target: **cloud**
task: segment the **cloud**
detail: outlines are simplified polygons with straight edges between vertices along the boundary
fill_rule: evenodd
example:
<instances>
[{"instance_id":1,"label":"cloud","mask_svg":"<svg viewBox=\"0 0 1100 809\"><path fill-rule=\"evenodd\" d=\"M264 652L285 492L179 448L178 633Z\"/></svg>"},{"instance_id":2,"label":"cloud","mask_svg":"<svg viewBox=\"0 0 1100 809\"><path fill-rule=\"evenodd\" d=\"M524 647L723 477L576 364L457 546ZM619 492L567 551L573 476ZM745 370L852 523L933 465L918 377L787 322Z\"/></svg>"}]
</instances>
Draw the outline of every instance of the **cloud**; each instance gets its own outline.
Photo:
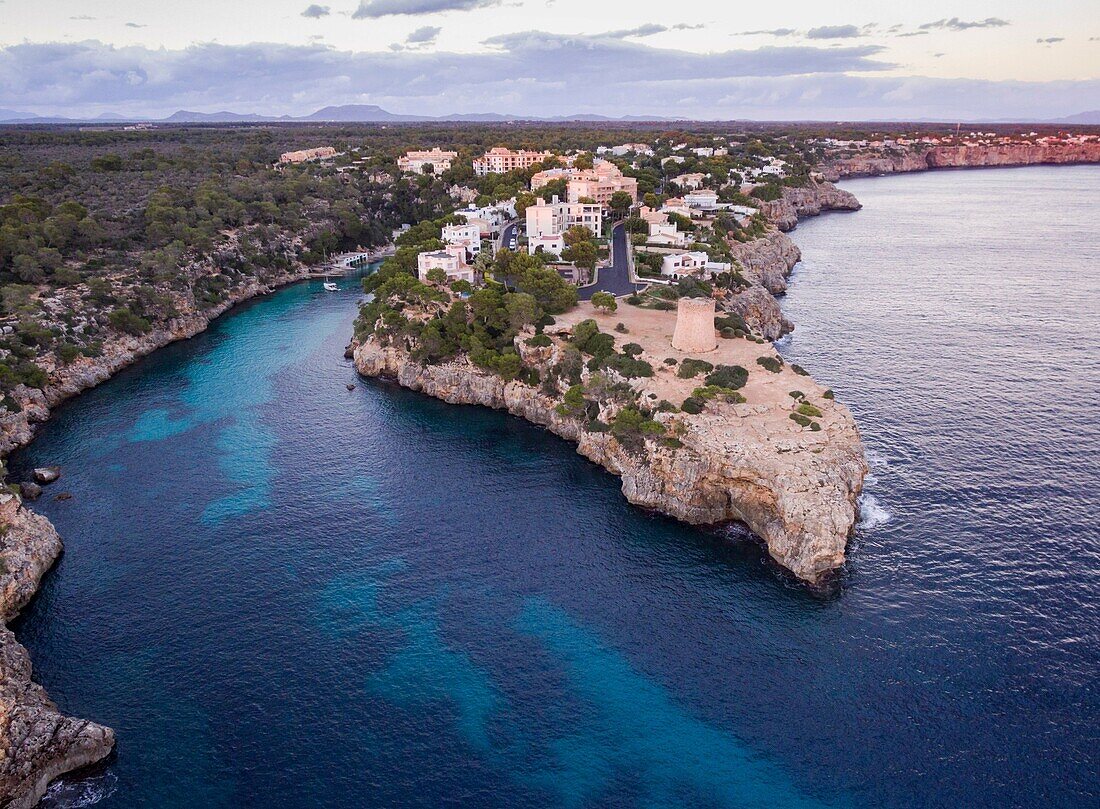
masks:
<instances>
[{"instance_id":1,"label":"cloud","mask_svg":"<svg viewBox=\"0 0 1100 809\"><path fill-rule=\"evenodd\" d=\"M847 25L823 26L810 29L806 35L809 39L829 39L852 38L861 36L860 30L856 25Z\"/></svg>"},{"instance_id":2,"label":"cloud","mask_svg":"<svg viewBox=\"0 0 1100 809\"><path fill-rule=\"evenodd\" d=\"M319 19L330 15L331 11L330 6L324 6L316 4L312 4L302 11L300 16L312 19Z\"/></svg>"},{"instance_id":3,"label":"cloud","mask_svg":"<svg viewBox=\"0 0 1100 809\"><path fill-rule=\"evenodd\" d=\"M964 21L956 17L939 19L938 20L920 25L919 28L923 30L936 29L942 29L954 31L959 31L978 28L991 28L1004 27L1010 25L1010 21L995 17L991 17L977 21Z\"/></svg>"},{"instance_id":4,"label":"cloud","mask_svg":"<svg viewBox=\"0 0 1100 809\"><path fill-rule=\"evenodd\" d=\"M429 44L435 41L442 29L435 26L423 26L410 33L404 42L410 44Z\"/></svg>"},{"instance_id":5,"label":"cloud","mask_svg":"<svg viewBox=\"0 0 1100 809\"><path fill-rule=\"evenodd\" d=\"M148 26L145 24L140 24L133 22L126 22L125 27L137 29L144 28Z\"/></svg>"},{"instance_id":6,"label":"cloud","mask_svg":"<svg viewBox=\"0 0 1100 809\"><path fill-rule=\"evenodd\" d=\"M351 16L356 19L376 18L393 15L423 15L449 11L464 11L501 5L502 0L361 0L359 7Z\"/></svg>"},{"instance_id":7,"label":"cloud","mask_svg":"<svg viewBox=\"0 0 1100 809\"><path fill-rule=\"evenodd\" d=\"M919 31L906 32L897 34L898 37L911 37L928 35L930 31L926 30L917 30Z\"/></svg>"},{"instance_id":8,"label":"cloud","mask_svg":"<svg viewBox=\"0 0 1100 809\"><path fill-rule=\"evenodd\" d=\"M1045 38L1040 38L1036 39L1036 43L1041 44L1053 44L1065 41L1065 37L1049 37Z\"/></svg>"},{"instance_id":9,"label":"cloud","mask_svg":"<svg viewBox=\"0 0 1100 809\"><path fill-rule=\"evenodd\" d=\"M0 106L44 114L95 116L100 113L160 117L181 108L211 111L222 109L267 114L305 114L329 104L372 103L393 111L427 115L490 111L522 115L557 115L589 113L722 118L853 120L936 118L944 120L1021 117L1043 120L1086 109L1100 91L1100 79L1072 82L1001 82L867 75L891 67L875 44L851 44L837 48L803 46L732 50L712 54L657 48L638 42L530 31L491 38L488 52L456 53L411 48L396 52L350 52L320 44L302 45L259 43L244 45L198 44L180 49L114 46L99 42L23 43L0 47Z\"/></svg>"},{"instance_id":10,"label":"cloud","mask_svg":"<svg viewBox=\"0 0 1100 809\"><path fill-rule=\"evenodd\" d=\"M69 19L76 21L93 21L98 19L94 16L84 15L77 15L75 16L70 16Z\"/></svg>"},{"instance_id":11,"label":"cloud","mask_svg":"<svg viewBox=\"0 0 1100 809\"><path fill-rule=\"evenodd\" d=\"M605 32L595 36L599 38L619 39L634 38L642 38L674 30L694 30L703 28L703 24L692 24L682 23L671 26L650 23L641 25L631 29L623 29Z\"/></svg>"},{"instance_id":12,"label":"cloud","mask_svg":"<svg viewBox=\"0 0 1100 809\"><path fill-rule=\"evenodd\" d=\"M777 37L787 37L797 34L796 29L786 28L777 28L768 30L757 30L738 32L732 35L737 36L766 35Z\"/></svg>"}]
</instances>

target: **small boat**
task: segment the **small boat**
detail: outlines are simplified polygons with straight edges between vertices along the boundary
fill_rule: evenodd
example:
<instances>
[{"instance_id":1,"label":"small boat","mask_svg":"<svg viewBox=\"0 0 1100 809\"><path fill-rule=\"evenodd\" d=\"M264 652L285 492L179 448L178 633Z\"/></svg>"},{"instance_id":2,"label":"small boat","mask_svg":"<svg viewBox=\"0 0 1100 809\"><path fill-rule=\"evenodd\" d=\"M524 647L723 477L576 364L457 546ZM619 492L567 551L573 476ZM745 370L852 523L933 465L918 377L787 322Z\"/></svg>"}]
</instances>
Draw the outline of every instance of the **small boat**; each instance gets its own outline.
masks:
<instances>
[{"instance_id":1,"label":"small boat","mask_svg":"<svg viewBox=\"0 0 1100 809\"><path fill-rule=\"evenodd\" d=\"M332 292L340 290L338 286L335 282L329 281L325 281L323 284L323 288L327 291Z\"/></svg>"}]
</instances>

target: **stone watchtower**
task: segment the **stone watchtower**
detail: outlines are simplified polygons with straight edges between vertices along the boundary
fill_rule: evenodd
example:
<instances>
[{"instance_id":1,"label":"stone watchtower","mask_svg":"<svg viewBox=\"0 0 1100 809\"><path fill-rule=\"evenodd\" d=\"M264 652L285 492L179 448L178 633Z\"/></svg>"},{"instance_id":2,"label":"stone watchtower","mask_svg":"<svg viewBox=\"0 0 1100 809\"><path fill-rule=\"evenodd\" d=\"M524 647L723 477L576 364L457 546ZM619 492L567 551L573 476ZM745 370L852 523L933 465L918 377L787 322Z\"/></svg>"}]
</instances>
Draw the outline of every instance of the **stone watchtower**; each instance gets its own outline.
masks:
<instances>
[{"instance_id":1,"label":"stone watchtower","mask_svg":"<svg viewBox=\"0 0 1100 809\"><path fill-rule=\"evenodd\" d=\"M672 341L672 347L682 352L689 353L708 352L717 349L717 341L714 323L715 311L715 301L711 298L685 297L679 299L675 329Z\"/></svg>"}]
</instances>

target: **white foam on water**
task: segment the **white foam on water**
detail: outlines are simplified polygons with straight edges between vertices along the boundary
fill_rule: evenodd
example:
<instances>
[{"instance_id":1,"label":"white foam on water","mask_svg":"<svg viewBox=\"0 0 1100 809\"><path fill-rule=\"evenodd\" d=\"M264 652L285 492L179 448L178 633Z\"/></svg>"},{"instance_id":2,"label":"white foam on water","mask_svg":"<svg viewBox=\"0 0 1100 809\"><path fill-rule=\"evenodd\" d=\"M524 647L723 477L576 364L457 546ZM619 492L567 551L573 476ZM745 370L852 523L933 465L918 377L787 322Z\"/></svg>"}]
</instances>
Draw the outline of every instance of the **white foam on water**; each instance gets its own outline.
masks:
<instances>
[{"instance_id":1,"label":"white foam on water","mask_svg":"<svg viewBox=\"0 0 1100 809\"><path fill-rule=\"evenodd\" d=\"M871 494L862 494L859 499L859 511L860 515L858 523L859 527L864 530L871 530L887 523L892 519L892 514Z\"/></svg>"},{"instance_id":2,"label":"white foam on water","mask_svg":"<svg viewBox=\"0 0 1100 809\"><path fill-rule=\"evenodd\" d=\"M117 788L117 776L110 771L87 778L73 781L61 780L55 782L48 788L39 805L43 809L78 809L92 806L113 794Z\"/></svg>"}]
</instances>

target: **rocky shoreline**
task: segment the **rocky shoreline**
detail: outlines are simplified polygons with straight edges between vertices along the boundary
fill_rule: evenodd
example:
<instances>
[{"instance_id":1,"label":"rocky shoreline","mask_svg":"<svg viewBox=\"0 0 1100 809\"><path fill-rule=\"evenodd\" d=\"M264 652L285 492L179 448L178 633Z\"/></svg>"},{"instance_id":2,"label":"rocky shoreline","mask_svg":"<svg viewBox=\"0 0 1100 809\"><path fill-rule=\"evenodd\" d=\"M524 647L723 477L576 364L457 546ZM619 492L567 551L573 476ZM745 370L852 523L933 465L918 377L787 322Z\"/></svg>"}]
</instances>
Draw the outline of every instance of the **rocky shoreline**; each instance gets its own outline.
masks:
<instances>
[{"instance_id":1,"label":"rocky shoreline","mask_svg":"<svg viewBox=\"0 0 1100 809\"><path fill-rule=\"evenodd\" d=\"M849 411L816 382L787 365L774 372L762 370L755 357L778 359L773 347L739 339L722 340L716 351L698 356L714 364L735 362L752 369L742 397L716 397L701 413L657 412L652 416L672 438L625 439L563 410L563 398L521 381L509 381L475 366L464 356L442 364L425 364L412 360L409 346L385 346L373 337L353 347L354 366L362 376L384 378L451 403L476 404L508 411L577 444L577 452L620 477L627 501L698 526L740 521L761 538L773 559L803 581L818 585L843 564L848 537L857 517L857 501L866 469L858 430ZM640 358L652 362L658 370L653 377L631 380L634 395L642 401L675 396L678 402L702 382L681 378L662 358L674 358L681 363L690 356L669 347L675 314L641 309L602 316L585 303L544 332L553 337L551 346L531 349L521 338L515 342L526 366L546 378L568 349L570 329L589 315L609 326L624 320L629 332L615 341L641 345ZM788 418L798 404L787 392L797 389L821 411L816 431L800 427ZM610 422L621 403L602 402L597 421ZM585 385L605 384L586 371Z\"/></svg>"},{"instance_id":2,"label":"rocky shoreline","mask_svg":"<svg viewBox=\"0 0 1100 809\"><path fill-rule=\"evenodd\" d=\"M936 146L921 150L909 149L890 154L873 153L856 155L832 161L824 169L824 176L831 181L852 177L861 177L949 168L1019 167L1034 165L1063 165L1100 163L1100 143L1021 143L1010 145L976 145Z\"/></svg>"}]
</instances>

